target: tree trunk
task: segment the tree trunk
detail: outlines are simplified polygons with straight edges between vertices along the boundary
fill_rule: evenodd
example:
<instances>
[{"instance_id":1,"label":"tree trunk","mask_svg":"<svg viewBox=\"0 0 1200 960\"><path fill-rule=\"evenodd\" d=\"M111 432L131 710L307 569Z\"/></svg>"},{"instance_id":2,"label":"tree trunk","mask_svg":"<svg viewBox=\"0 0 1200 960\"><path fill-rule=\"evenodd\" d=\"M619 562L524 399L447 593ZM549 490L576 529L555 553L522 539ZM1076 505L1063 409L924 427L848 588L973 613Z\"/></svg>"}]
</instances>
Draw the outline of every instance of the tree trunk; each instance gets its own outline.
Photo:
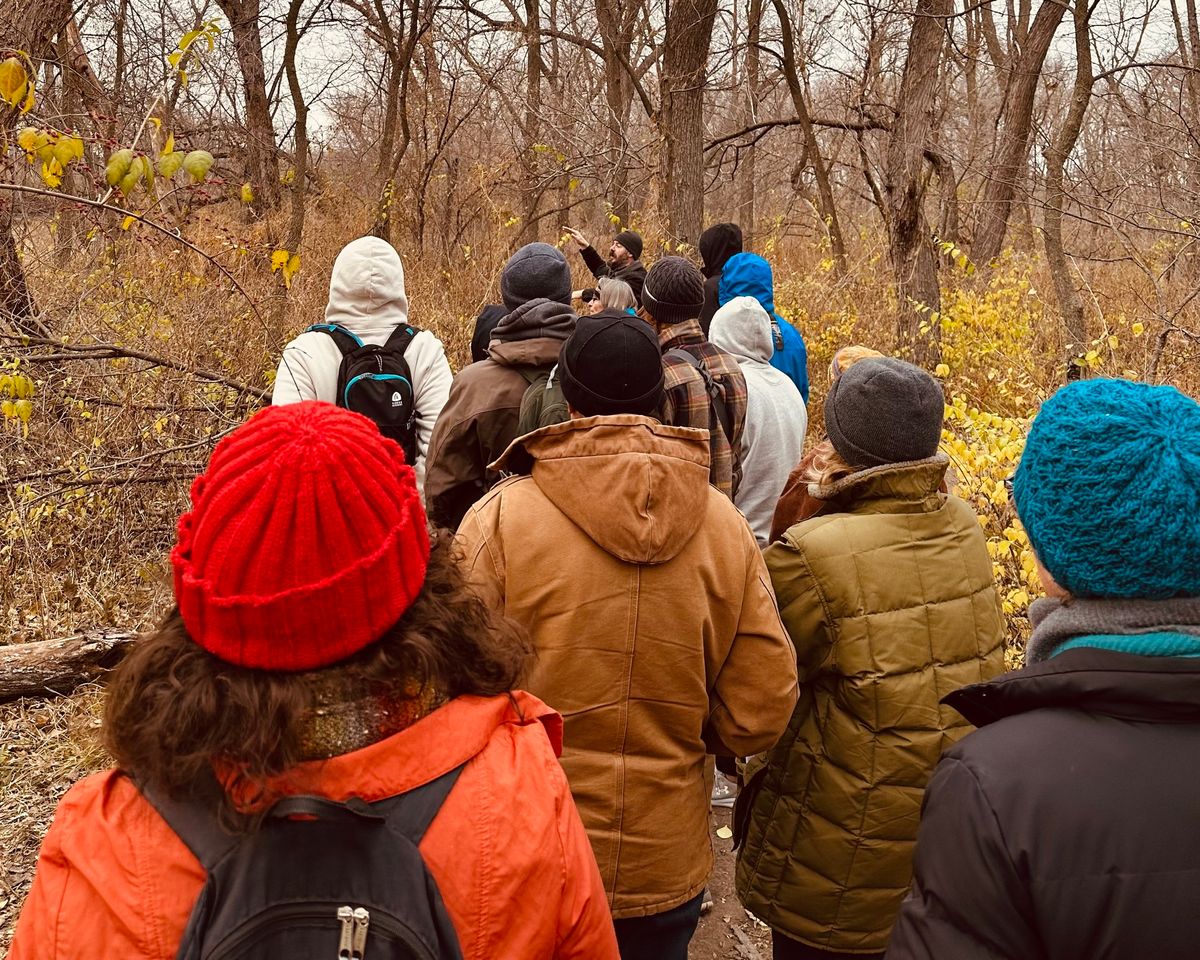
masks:
<instances>
[{"instance_id":1,"label":"tree trunk","mask_svg":"<svg viewBox=\"0 0 1200 960\"><path fill-rule=\"evenodd\" d=\"M136 640L136 634L110 630L96 630L68 638L6 645L0 645L0 703L24 697L43 697L54 694L67 694L83 683L95 680L117 665L131 649Z\"/></svg>"},{"instance_id":2,"label":"tree trunk","mask_svg":"<svg viewBox=\"0 0 1200 960\"><path fill-rule=\"evenodd\" d=\"M255 199L252 205L258 211L277 207L280 199L278 152L267 94L262 41L260 29L260 0L218 0L218 4L230 23L244 88L245 104L246 150L245 177L251 183Z\"/></svg>"},{"instance_id":3,"label":"tree trunk","mask_svg":"<svg viewBox=\"0 0 1200 960\"><path fill-rule=\"evenodd\" d=\"M814 173L818 196L818 210L829 237L838 275L844 274L846 267L846 253L828 173L812 123L802 88L796 63L794 41L791 25L783 0L773 0L773 4L780 22L783 51L783 69L804 142L805 154Z\"/></svg>"},{"instance_id":4,"label":"tree trunk","mask_svg":"<svg viewBox=\"0 0 1200 960\"><path fill-rule=\"evenodd\" d=\"M544 189L540 182L546 172L539 152L542 104L542 74L540 0L524 0L526 43L526 82L524 116L522 125L524 140L522 154L523 182L521 186L524 207L520 241L523 245L538 240L540 220L538 212Z\"/></svg>"},{"instance_id":5,"label":"tree trunk","mask_svg":"<svg viewBox=\"0 0 1200 960\"><path fill-rule=\"evenodd\" d=\"M747 25L747 44L744 62L746 96L744 102L743 128L758 122L761 81L760 56L759 48L763 7L763 0L750 0ZM751 246L755 228L756 210L756 146L752 143L746 147L741 164L741 198L739 204L739 219L747 248Z\"/></svg>"},{"instance_id":6,"label":"tree trunk","mask_svg":"<svg viewBox=\"0 0 1200 960\"><path fill-rule=\"evenodd\" d=\"M668 231L673 241L695 246L702 228L704 192L704 98L709 51L718 0L675 0L668 13L661 75L662 101L660 110L663 147L661 179L664 183Z\"/></svg>"},{"instance_id":7,"label":"tree trunk","mask_svg":"<svg viewBox=\"0 0 1200 960\"><path fill-rule=\"evenodd\" d=\"M1046 203L1044 215L1044 242L1048 265L1052 276L1071 356L1078 356L1087 340L1082 300L1072 281L1063 243L1064 171L1065 165L1077 141L1090 100L1094 81L1088 19L1088 0L1076 0L1074 9L1075 43L1077 61L1076 72L1068 113L1058 133L1044 151L1046 163Z\"/></svg>"},{"instance_id":8,"label":"tree trunk","mask_svg":"<svg viewBox=\"0 0 1200 960\"><path fill-rule=\"evenodd\" d=\"M1019 55L1010 62L1009 85L1006 91L1005 105L998 124L979 225L972 253L976 264L983 265L994 260L1002 252L1017 184L1026 174L1034 100L1044 60L1067 7L1063 0L1043 0Z\"/></svg>"},{"instance_id":9,"label":"tree trunk","mask_svg":"<svg viewBox=\"0 0 1200 960\"><path fill-rule=\"evenodd\" d=\"M619 218L622 227L628 225L632 212L632 200L629 187L629 152L627 132L634 93L632 81L624 66L629 62L638 4L633 2L620 3L615 0L596 0L595 10L604 54L607 143L607 161L610 183L607 193L614 215Z\"/></svg>"},{"instance_id":10,"label":"tree trunk","mask_svg":"<svg viewBox=\"0 0 1200 960\"><path fill-rule=\"evenodd\" d=\"M14 197L10 194L0 197L0 322L26 334L41 335L47 332L36 318L36 308L29 291L13 228L14 222ZM47 56L57 35L70 19L73 7L65 0L33 0L20 6L19 16L15 15L16 5L9 3L6 14L0 22L0 51L24 50L35 64ZM0 143L12 140L11 133L21 122L18 109L0 103ZM10 153L0 159L0 174L11 181Z\"/></svg>"},{"instance_id":11,"label":"tree trunk","mask_svg":"<svg viewBox=\"0 0 1200 960\"><path fill-rule=\"evenodd\" d=\"M926 179L924 167L926 146L931 142L935 116L935 96L938 88L940 56L946 39L946 19L954 13L954 0L918 0L897 100L898 108L888 147L885 194L888 209L889 253L895 281L897 301L897 352L910 354L915 362L930 366L938 356L938 324L931 322L930 313L941 310L936 260L923 207Z\"/></svg>"}]
</instances>

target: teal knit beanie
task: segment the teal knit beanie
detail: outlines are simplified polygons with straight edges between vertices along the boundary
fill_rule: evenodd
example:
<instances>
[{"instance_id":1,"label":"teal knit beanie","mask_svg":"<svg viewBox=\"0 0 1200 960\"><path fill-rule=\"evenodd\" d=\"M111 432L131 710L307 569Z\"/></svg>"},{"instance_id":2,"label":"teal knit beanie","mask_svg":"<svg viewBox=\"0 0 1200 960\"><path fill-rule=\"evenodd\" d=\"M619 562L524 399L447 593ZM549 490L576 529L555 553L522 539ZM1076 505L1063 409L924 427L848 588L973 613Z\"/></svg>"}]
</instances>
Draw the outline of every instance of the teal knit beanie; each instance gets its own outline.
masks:
<instances>
[{"instance_id":1,"label":"teal knit beanie","mask_svg":"<svg viewBox=\"0 0 1200 960\"><path fill-rule=\"evenodd\" d=\"M1064 386L1043 405L1033 423L1013 484L1016 508L1039 560L1061 586L1075 596L1130 598L1200 597L1200 404L1174 388L1108 379L1089 379Z\"/></svg>"}]
</instances>

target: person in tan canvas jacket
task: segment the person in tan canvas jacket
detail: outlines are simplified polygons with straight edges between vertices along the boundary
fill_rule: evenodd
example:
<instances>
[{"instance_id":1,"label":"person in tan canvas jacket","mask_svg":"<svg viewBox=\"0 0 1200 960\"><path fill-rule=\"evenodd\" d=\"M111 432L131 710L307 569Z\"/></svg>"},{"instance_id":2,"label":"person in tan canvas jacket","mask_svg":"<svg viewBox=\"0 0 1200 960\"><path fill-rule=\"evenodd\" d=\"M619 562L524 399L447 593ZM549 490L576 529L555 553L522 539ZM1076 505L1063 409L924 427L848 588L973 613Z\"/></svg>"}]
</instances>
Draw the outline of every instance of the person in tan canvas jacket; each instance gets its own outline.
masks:
<instances>
[{"instance_id":1,"label":"person in tan canvas jacket","mask_svg":"<svg viewBox=\"0 0 1200 960\"><path fill-rule=\"evenodd\" d=\"M565 721L563 764L601 870L624 958L683 959L699 916L701 896L713 864L709 833L710 776L706 754L749 755L773 746L787 724L797 697L796 656L779 617L766 568L750 527L729 500L709 483L709 437L704 430L663 425L649 415L661 400L662 368L657 342L647 324L620 314L604 312L581 320L559 357L559 374L573 420L540 429L515 441L494 467L514 474L470 508L458 532L470 580L487 602L528 627L538 654L526 687L562 713Z\"/></svg>"}]
</instances>

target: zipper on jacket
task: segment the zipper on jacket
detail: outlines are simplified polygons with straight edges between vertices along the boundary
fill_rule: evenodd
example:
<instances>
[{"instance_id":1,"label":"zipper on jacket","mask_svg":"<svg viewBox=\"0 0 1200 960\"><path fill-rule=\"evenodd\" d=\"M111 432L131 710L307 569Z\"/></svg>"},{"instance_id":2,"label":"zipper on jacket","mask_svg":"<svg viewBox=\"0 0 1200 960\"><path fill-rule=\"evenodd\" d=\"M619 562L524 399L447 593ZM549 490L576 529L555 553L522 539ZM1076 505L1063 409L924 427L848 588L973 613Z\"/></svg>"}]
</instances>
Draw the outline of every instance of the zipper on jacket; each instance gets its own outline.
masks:
<instances>
[{"instance_id":1,"label":"zipper on jacket","mask_svg":"<svg viewBox=\"0 0 1200 960\"><path fill-rule=\"evenodd\" d=\"M349 906L342 906L337 909L337 918L341 927L338 954L338 960L350 960L351 956L353 931L353 909Z\"/></svg>"},{"instance_id":2,"label":"zipper on jacket","mask_svg":"<svg viewBox=\"0 0 1200 960\"><path fill-rule=\"evenodd\" d=\"M353 909L353 938L351 950L351 960L363 960L368 931L370 916L368 911L362 907Z\"/></svg>"}]
</instances>

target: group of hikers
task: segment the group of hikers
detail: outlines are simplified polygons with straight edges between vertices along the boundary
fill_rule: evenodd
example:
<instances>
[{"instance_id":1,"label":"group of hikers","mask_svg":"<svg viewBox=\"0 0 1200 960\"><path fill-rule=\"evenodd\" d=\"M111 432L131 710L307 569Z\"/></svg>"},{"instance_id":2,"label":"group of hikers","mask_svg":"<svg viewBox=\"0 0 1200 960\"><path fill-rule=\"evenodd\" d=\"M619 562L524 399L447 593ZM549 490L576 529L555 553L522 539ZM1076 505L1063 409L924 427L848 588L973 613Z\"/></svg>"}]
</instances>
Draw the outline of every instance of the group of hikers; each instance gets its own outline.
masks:
<instances>
[{"instance_id":1,"label":"group of hikers","mask_svg":"<svg viewBox=\"0 0 1200 960\"><path fill-rule=\"evenodd\" d=\"M731 802L738 899L771 930L774 958L927 960L1181 960L1197 956L1200 780L1188 764L1200 742L1200 404L1172 387L1093 378L1060 388L1035 416L1010 491L1048 595L1032 604L1025 668L1004 673L1005 625L981 524L947 479L942 385L918 366L851 344L834 355L821 436L805 450L809 382L803 337L774 309L771 265L743 248L736 224L716 224L699 239L704 269L677 255L643 266L637 233L618 233L606 259L570 228L598 288L577 290L562 250L535 242L515 252L499 277L500 304L480 312L470 363L453 376L440 341L409 324L401 259L387 243L369 236L348 244L334 262L325 317L285 347L271 405L222 439L195 485L171 555L176 607L112 675L103 732L116 767L75 784L57 809L12 943L12 960L109 957L572 958L684 960L706 902L713 857L711 805Z\"/></svg>"}]
</instances>

